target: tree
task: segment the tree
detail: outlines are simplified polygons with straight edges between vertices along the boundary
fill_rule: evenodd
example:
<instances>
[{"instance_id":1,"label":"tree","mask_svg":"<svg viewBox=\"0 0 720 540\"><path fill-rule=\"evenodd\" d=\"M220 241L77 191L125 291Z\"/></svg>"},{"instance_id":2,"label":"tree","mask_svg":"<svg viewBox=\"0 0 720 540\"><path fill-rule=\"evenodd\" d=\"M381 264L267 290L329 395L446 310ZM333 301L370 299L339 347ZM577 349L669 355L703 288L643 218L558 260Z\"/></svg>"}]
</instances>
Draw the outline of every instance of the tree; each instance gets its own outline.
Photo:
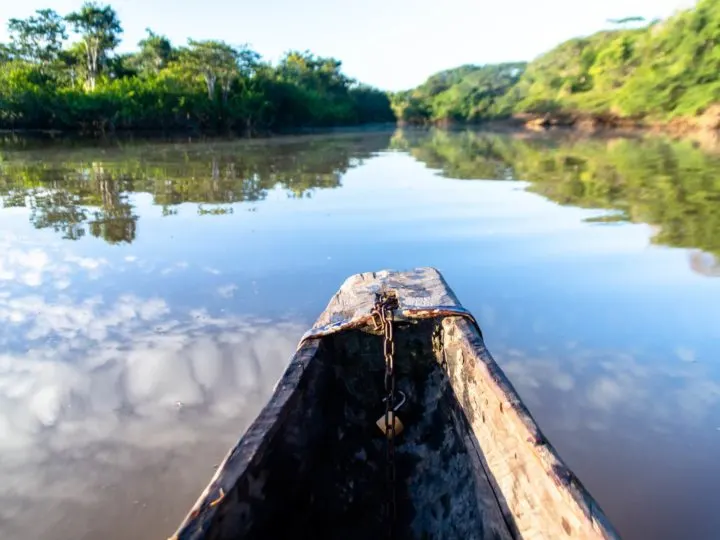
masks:
<instances>
[{"instance_id":1,"label":"tree","mask_svg":"<svg viewBox=\"0 0 720 540\"><path fill-rule=\"evenodd\" d=\"M260 55L244 46L239 50L221 41L197 41L190 39L188 48L181 53L181 63L188 67L191 71L203 78L206 84L209 99L214 100L216 85L219 81L222 92L223 101L227 101L228 96L232 83L242 75L249 76L258 64Z\"/></svg>"},{"instance_id":2,"label":"tree","mask_svg":"<svg viewBox=\"0 0 720 540\"><path fill-rule=\"evenodd\" d=\"M602 91L606 89L613 90L621 87L632 68L631 63L635 45L635 41L631 35L621 35L599 51L592 66L589 70L589 74L592 76L595 86Z\"/></svg>"},{"instance_id":3,"label":"tree","mask_svg":"<svg viewBox=\"0 0 720 540\"><path fill-rule=\"evenodd\" d=\"M437 73L415 90L395 94L391 100L397 119L405 123L417 123L459 121L468 121L472 122L510 115L511 107L505 98L524 73L526 65L523 61L510 63L481 65L465 65Z\"/></svg>"},{"instance_id":4,"label":"tree","mask_svg":"<svg viewBox=\"0 0 720 540\"><path fill-rule=\"evenodd\" d=\"M120 41L119 37L123 30L116 13L109 5L103 6L90 2L86 2L79 11L70 14L65 18L72 26L74 31L82 36L82 42L85 48L87 71L87 82L89 89L95 90L97 79L107 58L107 54L118 46Z\"/></svg>"},{"instance_id":5,"label":"tree","mask_svg":"<svg viewBox=\"0 0 720 540\"><path fill-rule=\"evenodd\" d=\"M348 87L353 81L341 72L342 62L334 58L316 56L308 52L290 51L280 60L277 71L282 79L325 94L330 93L346 93Z\"/></svg>"},{"instance_id":6,"label":"tree","mask_svg":"<svg viewBox=\"0 0 720 540\"><path fill-rule=\"evenodd\" d=\"M61 72L64 76L67 83L72 87L79 85L88 78L87 73L86 50L83 42L77 42L72 44L68 47L59 52L58 63Z\"/></svg>"},{"instance_id":7,"label":"tree","mask_svg":"<svg viewBox=\"0 0 720 540\"><path fill-rule=\"evenodd\" d=\"M67 37L65 24L63 18L57 13L50 9L36 10L36 16L32 16L25 19L19 19L13 18L9 20L8 26L11 42L11 46L18 58L34 63L47 64L55 60L62 49L62 43Z\"/></svg>"},{"instance_id":8,"label":"tree","mask_svg":"<svg viewBox=\"0 0 720 540\"><path fill-rule=\"evenodd\" d=\"M116 12L102 0L80 0L86 3L62 19L52 10L39 11L28 18L11 21L12 44L0 45L0 129L59 129L86 132L145 129L182 130L241 130L247 133L293 127L345 125L393 119L386 94L378 90L357 85L341 72L341 62L333 58L317 57L308 52L289 53L279 66L262 61L259 55L246 45L229 44L221 41L190 41L184 48L175 49L167 38L148 29L133 51L117 51L122 29ZM65 27L74 40L66 41Z\"/></svg>"},{"instance_id":9,"label":"tree","mask_svg":"<svg viewBox=\"0 0 720 540\"><path fill-rule=\"evenodd\" d=\"M173 58L175 53L171 43L167 37L154 33L151 29L147 28L145 32L149 35L138 43L140 50L134 57L134 66L140 73L147 74L157 74L160 70L164 69Z\"/></svg>"},{"instance_id":10,"label":"tree","mask_svg":"<svg viewBox=\"0 0 720 540\"><path fill-rule=\"evenodd\" d=\"M12 48L5 44L0 43L0 64L8 62L14 59L15 54Z\"/></svg>"}]
</instances>

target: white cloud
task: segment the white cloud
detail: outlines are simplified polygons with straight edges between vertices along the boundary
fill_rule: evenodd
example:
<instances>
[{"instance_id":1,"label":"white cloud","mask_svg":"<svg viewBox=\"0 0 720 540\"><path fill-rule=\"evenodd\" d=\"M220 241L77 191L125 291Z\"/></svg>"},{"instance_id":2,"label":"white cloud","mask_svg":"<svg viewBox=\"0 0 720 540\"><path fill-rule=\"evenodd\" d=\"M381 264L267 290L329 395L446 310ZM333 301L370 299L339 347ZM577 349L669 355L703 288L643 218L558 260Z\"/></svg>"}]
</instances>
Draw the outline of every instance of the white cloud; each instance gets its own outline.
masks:
<instances>
[{"instance_id":1,"label":"white cloud","mask_svg":"<svg viewBox=\"0 0 720 540\"><path fill-rule=\"evenodd\" d=\"M237 290L238 290L238 286L234 284L229 284L222 286L217 289L217 294L224 298L232 298Z\"/></svg>"},{"instance_id":2,"label":"white cloud","mask_svg":"<svg viewBox=\"0 0 720 540\"><path fill-rule=\"evenodd\" d=\"M42 274L39 272L28 272L23 274L20 281L26 285L32 287L39 287L42 283Z\"/></svg>"},{"instance_id":3,"label":"white cloud","mask_svg":"<svg viewBox=\"0 0 720 540\"><path fill-rule=\"evenodd\" d=\"M161 271L161 275L167 275L177 271L187 269L189 266L187 262L181 261L165 268ZM220 272L216 270L212 269L204 269L207 271L215 274L219 274Z\"/></svg>"},{"instance_id":4,"label":"white cloud","mask_svg":"<svg viewBox=\"0 0 720 540\"><path fill-rule=\"evenodd\" d=\"M48 255L42 250L36 248L28 251L29 252L14 251L14 256L17 264L26 268L40 271L49 264L49 260Z\"/></svg>"},{"instance_id":5,"label":"white cloud","mask_svg":"<svg viewBox=\"0 0 720 540\"><path fill-rule=\"evenodd\" d=\"M538 357L523 351L506 347L495 347L495 356L525 402L541 421L541 427L545 429L577 432L584 429L612 429L617 440L634 437L643 430L667 433L703 425L720 411L720 383L715 375L697 363L685 363L696 357L690 351L680 348L663 357L588 349L578 343L570 350L555 349L553 358L545 358L546 351ZM673 361L674 356L683 357L684 362Z\"/></svg>"},{"instance_id":6,"label":"white cloud","mask_svg":"<svg viewBox=\"0 0 720 540\"><path fill-rule=\"evenodd\" d=\"M42 283L43 273L49 265L49 257L43 250L36 248L25 251L7 246L0 245L1 252L0 253L0 280L8 281L17 280L26 285L32 287L39 287Z\"/></svg>"},{"instance_id":7,"label":"white cloud","mask_svg":"<svg viewBox=\"0 0 720 540\"><path fill-rule=\"evenodd\" d=\"M602 409L611 409L623 402L626 396L628 389L623 387L618 380L608 377L601 377L591 385L588 394L588 400L596 407Z\"/></svg>"},{"instance_id":8,"label":"white cloud","mask_svg":"<svg viewBox=\"0 0 720 540\"><path fill-rule=\"evenodd\" d=\"M572 374L566 371L555 361L543 359L527 358L520 350L510 349L506 353L511 359L502 364L504 371L513 378L514 382L528 390L541 388L546 385L562 391L568 391L573 389L575 385L575 380Z\"/></svg>"},{"instance_id":9,"label":"white cloud","mask_svg":"<svg viewBox=\"0 0 720 540\"><path fill-rule=\"evenodd\" d=\"M60 291L67 289L71 284L71 280L66 278L62 278L55 282L54 283L54 288Z\"/></svg>"},{"instance_id":10,"label":"white cloud","mask_svg":"<svg viewBox=\"0 0 720 540\"><path fill-rule=\"evenodd\" d=\"M218 461L260 410L282 372L304 328L298 325L237 317L217 317L202 309L181 313L172 312L162 299L125 295L111 302L97 296L78 301L62 295L51 302L38 295L15 297L4 292L0 294L0 336L24 335L25 350L0 354L0 499L22 501L22 505L6 504L0 505L0 536L15 526L32 539L53 537L53 527L60 523L68 537L79 537L86 532L86 515L102 516L103 522L132 513L132 499L140 499L142 491L154 497L158 480L172 488L180 515L212 473L211 465ZM130 486L131 498L98 496L113 485ZM169 471L186 470L182 475L159 480ZM70 524L66 518L69 512L78 517ZM29 518L42 510L43 520Z\"/></svg>"},{"instance_id":11,"label":"white cloud","mask_svg":"<svg viewBox=\"0 0 720 540\"><path fill-rule=\"evenodd\" d=\"M678 347L674 350L676 355L681 361L685 362L692 363L696 361L695 351L689 348L685 347Z\"/></svg>"},{"instance_id":12,"label":"white cloud","mask_svg":"<svg viewBox=\"0 0 720 540\"><path fill-rule=\"evenodd\" d=\"M190 363L181 359L182 342L176 339L171 340L165 339L165 343L157 347L138 348L130 353L127 358L125 383L128 400L135 405L136 411L143 410L147 405L150 415L156 407L164 407L169 408L178 402L184 405L200 405L203 400L203 394L199 385L193 376Z\"/></svg>"},{"instance_id":13,"label":"white cloud","mask_svg":"<svg viewBox=\"0 0 720 540\"><path fill-rule=\"evenodd\" d=\"M20 239L6 235L0 242L0 281L14 282L25 287L37 288L42 286L46 283L51 283L57 290L62 290L70 286L70 275L82 270L90 277L95 279L101 276L101 268L109 263L103 258L82 257L72 254L66 254L64 249L56 245L49 245L41 247L26 247Z\"/></svg>"}]
</instances>

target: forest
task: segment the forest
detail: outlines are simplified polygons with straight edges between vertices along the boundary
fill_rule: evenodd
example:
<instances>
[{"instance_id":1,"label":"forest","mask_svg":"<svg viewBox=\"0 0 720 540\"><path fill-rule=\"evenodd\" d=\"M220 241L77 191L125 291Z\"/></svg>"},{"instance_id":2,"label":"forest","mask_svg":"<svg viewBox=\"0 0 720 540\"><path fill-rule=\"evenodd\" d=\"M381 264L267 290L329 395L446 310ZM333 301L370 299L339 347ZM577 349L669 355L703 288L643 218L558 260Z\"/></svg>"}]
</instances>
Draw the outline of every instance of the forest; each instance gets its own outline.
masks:
<instances>
[{"instance_id":1,"label":"forest","mask_svg":"<svg viewBox=\"0 0 720 540\"><path fill-rule=\"evenodd\" d=\"M679 12L665 21L646 21L637 16L607 22L614 27L596 34L567 41L529 63L515 63L479 66L464 66L435 74L419 87L392 95L392 107L399 121L410 123L473 122L534 115L548 115L572 122L584 118L610 122L624 119L641 123L665 123L704 116L705 127L720 129L720 114L714 104L720 103L720 3L716 0L700 0L694 8Z\"/></svg>"},{"instance_id":2,"label":"forest","mask_svg":"<svg viewBox=\"0 0 720 540\"><path fill-rule=\"evenodd\" d=\"M190 39L186 45L178 46L149 29L133 53L116 53L123 31L121 22L112 6L87 2L74 13L60 14L50 9L39 10L27 19L10 19L8 25L9 43L0 44L0 129L36 129L96 132L123 130L179 130L263 132L299 127L319 127L395 121L386 93L359 83L343 74L340 60L313 55L306 51L289 51L276 65L272 65L246 45L235 46L222 41Z\"/></svg>"},{"instance_id":3,"label":"forest","mask_svg":"<svg viewBox=\"0 0 720 540\"><path fill-rule=\"evenodd\" d=\"M612 125L622 123L649 124L686 123L712 129L720 128L720 4L719 0L700 0L694 8L678 12L667 20L644 21L640 16L608 21L613 28L567 41L532 61L484 65L466 65L436 73L415 89L391 93L367 86L343 74L341 60L313 55L307 51L290 51L274 66L245 44L238 46L215 40L195 41L179 46L149 29L133 53L116 52L124 29L112 6L86 2L78 11L63 15L46 8L27 18L8 21L9 43L0 44L0 129L51 129L93 132L132 130L264 133L293 129L393 122L422 124L469 123L511 119L534 119L569 124L586 120Z\"/></svg>"}]
</instances>

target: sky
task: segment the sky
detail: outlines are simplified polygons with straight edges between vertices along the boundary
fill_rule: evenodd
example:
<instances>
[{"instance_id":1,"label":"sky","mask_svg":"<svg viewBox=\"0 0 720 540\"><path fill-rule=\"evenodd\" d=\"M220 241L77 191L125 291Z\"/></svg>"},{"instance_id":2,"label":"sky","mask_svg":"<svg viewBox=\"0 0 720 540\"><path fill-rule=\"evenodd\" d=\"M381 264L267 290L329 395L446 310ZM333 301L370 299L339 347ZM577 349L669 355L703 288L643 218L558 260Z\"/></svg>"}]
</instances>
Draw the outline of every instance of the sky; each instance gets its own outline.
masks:
<instances>
[{"instance_id":1,"label":"sky","mask_svg":"<svg viewBox=\"0 0 720 540\"><path fill-rule=\"evenodd\" d=\"M315 54L339 58L347 75L386 90L401 90L416 86L437 71L468 63L480 64L531 59L569 38L589 34L608 27L607 19L630 16L667 17L676 11L693 5L695 0L369 0L349 2L333 0L201 0L113 0L111 4L119 14L125 32L120 50L130 51L142 37L147 27L167 36L176 44L184 44L189 39L219 39L238 45L246 43L269 60L275 61L287 50L309 50ZM28 17L35 9L51 8L65 15L81 6L81 0L1 0L0 5L0 40L7 40L7 19Z\"/></svg>"}]
</instances>

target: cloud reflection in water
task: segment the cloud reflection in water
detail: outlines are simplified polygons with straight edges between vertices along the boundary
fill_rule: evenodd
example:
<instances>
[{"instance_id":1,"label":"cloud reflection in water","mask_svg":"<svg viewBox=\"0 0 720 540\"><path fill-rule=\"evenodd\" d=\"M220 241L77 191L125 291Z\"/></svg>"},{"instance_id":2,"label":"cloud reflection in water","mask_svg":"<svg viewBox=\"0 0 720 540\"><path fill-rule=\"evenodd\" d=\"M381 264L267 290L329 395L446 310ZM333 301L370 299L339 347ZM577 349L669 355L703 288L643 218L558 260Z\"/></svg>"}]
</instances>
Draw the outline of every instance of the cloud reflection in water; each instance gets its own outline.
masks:
<instances>
[{"instance_id":1,"label":"cloud reflection in water","mask_svg":"<svg viewBox=\"0 0 720 540\"><path fill-rule=\"evenodd\" d=\"M171 310L164 300L125 295L111 301L96 295L77 302L62 294L52 301L37 295L16 296L0 295L0 326L23 342L27 350L0 354L0 478L0 529L6 537L49 538L77 538L90 533L108 538L167 534L213 472L211 468L256 415L283 370L303 328L291 322L272 322L234 316L216 317L201 309L180 313ZM158 519L157 511L166 513L167 519ZM32 518L42 511L42 520Z\"/></svg>"}]
</instances>

